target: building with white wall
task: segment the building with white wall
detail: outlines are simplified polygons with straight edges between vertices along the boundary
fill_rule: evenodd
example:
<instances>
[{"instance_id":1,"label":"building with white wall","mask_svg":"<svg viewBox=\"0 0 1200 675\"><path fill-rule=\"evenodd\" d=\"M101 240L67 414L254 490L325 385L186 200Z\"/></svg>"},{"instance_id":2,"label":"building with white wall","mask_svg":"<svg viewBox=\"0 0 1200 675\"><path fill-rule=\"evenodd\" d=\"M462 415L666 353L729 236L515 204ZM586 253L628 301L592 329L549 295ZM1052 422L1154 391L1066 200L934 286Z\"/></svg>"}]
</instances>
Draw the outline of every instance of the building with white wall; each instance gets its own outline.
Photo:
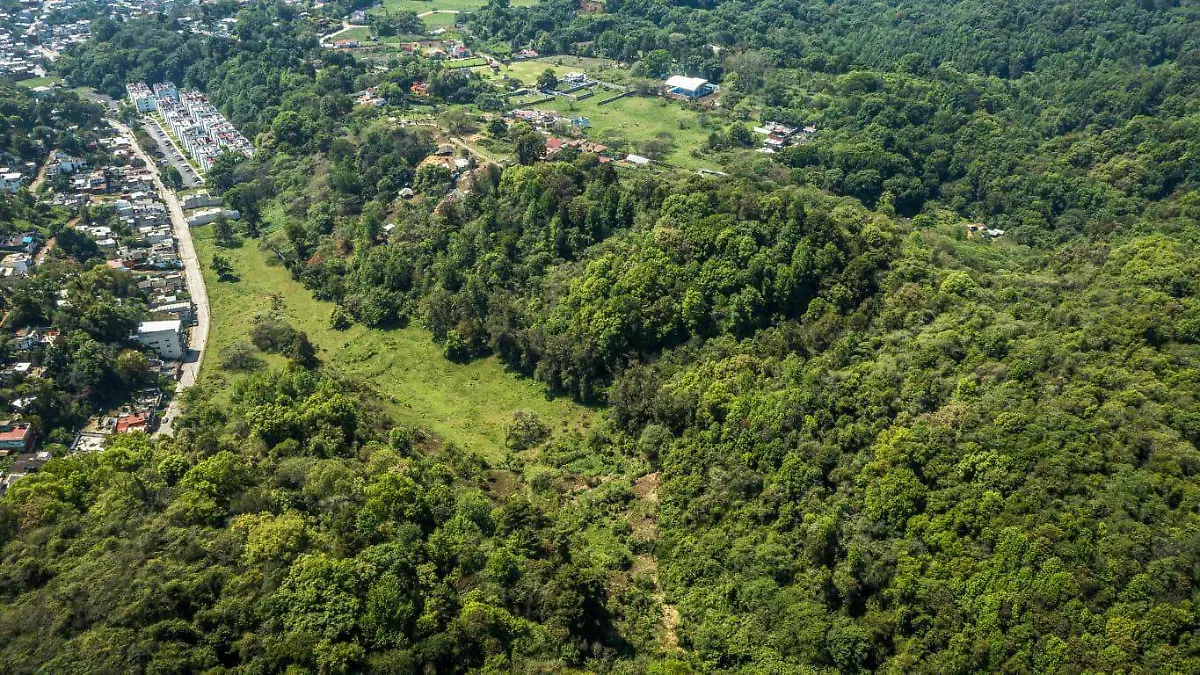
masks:
<instances>
[{"instance_id":1,"label":"building with white wall","mask_svg":"<svg viewBox=\"0 0 1200 675\"><path fill-rule=\"evenodd\" d=\"M131 337L151 349L163 360L181 361L187 353L187 347L182 320L147 321L139 324L136 334Z\"/></svg>"}]
</instances>

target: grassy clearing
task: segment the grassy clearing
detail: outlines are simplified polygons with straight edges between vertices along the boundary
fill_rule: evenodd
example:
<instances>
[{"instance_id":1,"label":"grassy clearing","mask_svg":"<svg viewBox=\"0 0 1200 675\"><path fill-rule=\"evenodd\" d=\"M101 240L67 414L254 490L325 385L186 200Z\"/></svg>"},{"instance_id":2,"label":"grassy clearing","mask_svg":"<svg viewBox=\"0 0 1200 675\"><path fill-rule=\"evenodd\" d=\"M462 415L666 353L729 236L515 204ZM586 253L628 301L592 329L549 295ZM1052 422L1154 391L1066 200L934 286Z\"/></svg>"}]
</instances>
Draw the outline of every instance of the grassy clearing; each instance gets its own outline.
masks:
<instances>
[{"instance_id":1,"label":"grassy clearing","mask_svg":"<svg viewBox=\"0 0 1200 675\"><path fill-rule=\"evenodd\" d=\"M431 11L467 11L485 6L487 0L384 0L381 4L376 6L372 11L405 12L414 12L420 14ZM527 7L536 5L539 0L511 0L511 6L518 7Z\"/></svg>"},{"instance_id":2,"label":"grassy clearing","mask_svg":"<svg viewBox=\"0 0 1200 675\"><path fill-rule=\"evenodd\" d=\"M256 315L271 312L273 304L295 327L306 332L319 350L320 359L343 372L371 382L384 397L395 420L431 430L440 437L495 461L503 456L504 428L516 410L533 410L555 429L580 428L589 424L592 412L565 399L547 400L541 384L511 374L494 358L459 365L446 360L426 330L413 326L399 330L384 331L355 326L344 332L327 327L333 304L314 299L268 252L260 251L252 240L239 248L222 250L240 281L220 283L209 268L214 250L211 228L203 227L193 230L196 246L206 278L211 308L209 351L200 377L203 384L227 391L232 380L241 376L221 371L218 354L230 344L246 341ZM282 365L282 357L265 355L267 364Z\"/></svg>"},{"instance_id":3,"label":"grassy clearing","mask_svg":"<svg viewBox=\"0 0 1200 675\"><path fill-rule=\"evenodd\" d=\"M580 115L589 118L591 125L585 133L591 139L614 146L621 145L626 152L639 153L642 143L658 138L662 135L669 135L673 148L662 157L664 161L686 168L718 168L715 162L691 157L691 149L704 146L710 132L719 127L706 128L699 113L685 108L680 103L649 97L629 96L601 107L597 103L612 94L601 92L594 97L577 102L557 98L534 107L554 110L566 116Z\"/></svg>"},{"instance_id":4,"label":"grassy clearing","mask_svg":"<svg viewBox=\"0 0 1200 675\"><path fill-rule=\"evenodd\" d=\"M44 86L51 86L62 82L61 78L54 76L45 76L43 77L38 77L17 81L17 85L29 88L34 88Z\"/></svg>"},{"instance_id":5,"label":"grassy clearing","mask_svg":"<svg viewBox=\"0 0 1200 675\"><path fill-rule=\"evenodd\" d=\"M614 61L602 59L565 56L555 56L536 59L514 61L502 67L499 77L505 76L519 80L528 86L536 84L537 78L549 67L561 78L571 72L584 72L595 78L605 80L610 76L620 72Z\"/></svg>"},{"instance_id":6,"label":"grassy clearing","mask_svg":"<svg viewBox=\"0 0 1200 675\"><path fill-rule=\"evenodd\" d=\"M469 68L477 68L483 66L487 66L487 60L482 57L475 56L470 58L448 60L444 61L444 65L448 68L454 69Z\"/></svg>"},{"instance_id":7,"label":"grassy clearing","mask_svg":"<svg viewBox=\"0 0 1200 675\"><path fill-rule=\"evenodd\" d=\"M370 27L364 26L357 26L338 33L332 38L333 41L350 40L367 41L371 36L371 31Z\"/></svg>"},{"instance_id":8,"label":"grassy clearing","mask_svg":"<svg viewBox=\"0 0 1200 675\"><path fill-rule=\"evenodd\" d=\"M454 25L459 14L445 11L440 11L420 17L425 25L431 28L440 27L448 27Z\"/></svg>"}]
</instances>

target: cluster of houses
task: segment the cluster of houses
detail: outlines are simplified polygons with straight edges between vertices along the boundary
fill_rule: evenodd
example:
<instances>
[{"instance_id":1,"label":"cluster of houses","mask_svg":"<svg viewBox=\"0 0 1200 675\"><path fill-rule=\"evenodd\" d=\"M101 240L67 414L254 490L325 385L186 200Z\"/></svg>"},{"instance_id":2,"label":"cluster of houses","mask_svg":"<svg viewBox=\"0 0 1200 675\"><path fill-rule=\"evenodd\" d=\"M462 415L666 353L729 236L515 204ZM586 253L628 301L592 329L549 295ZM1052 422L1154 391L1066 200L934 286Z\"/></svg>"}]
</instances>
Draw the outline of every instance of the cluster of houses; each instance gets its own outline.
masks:
<instances>
[{"instance_id":1,"label":"cluster of houses","mask_svg":"<svg viewBox=\"0 0 1200 675\"><path fill-rule=\"evenodd\" d=\"M768 154L773 154L778 150L793 144L810 140L817 130L815 126L809 125L802 127L789 126L776 122L767 122L754 128L755 132L764 136L762 145L757 151Z\"/></svg>"},{"instance_id":2,"label":"cluster of houses","mask_svg":"<svg viewBox=\"0 0 1200 675\"><path fill-rule=\"evenodd\" d=\"M129 433L137 431L148 433L154 429L164 402L162 392L155 388L149 388L135 393L131 400L109 414L91 418L83 428L76 433L70 448L72 452L93 452L102 449L109 435Z\"/></svg>"},{"instance_id":3,"label":"cluster of houses","mask_svg":"<svg viewBox=\"0 0 1200 675\"><path fill-rule=\"evenodd\" d=\"M545 158L551 159L565 148L570 148L583 153L591 153L597 155L601 163L612 161L613 157L611 157L607 146L579 138L575 139L564 139L552 136L546 139L546 144Z\"/></svg>"},{"instance_id":4,"label":"cluster of houses","mask_svg":"<svg viewBox=\"0 0 1200 675\"><path fill-rule=\"evenodd\" d=\"M35 232L22 233L0 236L0 284L25 278L36 264L35 255L41 246L42 242L41 234Z\"/></svg>"},{"instance_id":5,"label":"cluster of houses","mask_svg":"<svg viewBox=\"0 0 1200 675\"><path fill-rule=\"evenodd\" d=\"M54 170L75 175L69 183L60 182L45 201L111 209L108 215L92 222L80 220L69 225L95 242L109 268L131 274L148 301L149 315L128 338L130 343L141 344L151 370L164 377L178 377L180 365L187 355L187 329L195 320L195 308L191 300L167 209L157 193L150 170L133 164L127 141L118 136L98 140L115 160L93 169L83 159L55 152L49 159ZM25 397L9 403L10 420L0 423L0 465L9 467L0 473L0 492L26 474L37 471L51 456L45 450L37 451L35 428L21 417L36 397ZM75 438L71 451L99 450L108 434L153 430L164 402L160 391L151 389L139 392L116 410L91 419ZM45 376L46 368L35 364L44 363L50 351L60 347L60 333L46 326L26 326L8 335L5 361L0 367L0 381L9 386ZM32 274L49 243L37 231L0 235L0 280ZM193 210L220 207L220 200L202 192L182 197L182 206ZM57 302L62 306L70 302L68 291L60 290Z\"/></svg>"},{"instance_id":6,"label":"cluster of houses","mask_svg":"<svg viewBox=\"0 0 1200 675\"><path fill-rule=\"evenodd\" d=\"M157 112L165 125L175 136L188 154L205 171L209 170L218 157L225 152L239 153L248 156L253 154L253 146L203 95L195 91L179 91L172 82L159 82L150 87L141 82L127 84L127 92L131 103L141 113Z\"/></svg>"},{"instance_id":7,"label":"cluster of houses","mask_svg":"<svg viewBox=\"0 0 1200 675\"><path fill-rule=\"evenodd\" d=\"M590 125L590 121L587 117L577 116L566 117L551 110L527 109L515 109L506 113L506 117L515 121L525 122L536 129L548 132L565 125L580 128L586 128Z\"/></svg>"},{"instance_id":8,"label":"cluster of houses","mask_svg":"<svg viewBox=\"0 0 1200 675\"><path fill-rule=\"evenodd\" d=\"M355 100L356 105L370 106L375 107L381 107L387 104L386 98L379 96L377 87L371 87L351 95Z\"/></svg>"},{"instance_id":9,"label":"cluster of houses","mask_svg":"<svg viewBox=\"0 0 1200 675\"><path fill-rule=\"evenodd\" d=\"M59 55L74 45L85 42L91 35L91 20L98 11L111 18L130 17L159 12L173 4L173 0L108 0L99 4L86 0L17 0L0 7L0 75L16 80L47 76L46 66L56 60Z\"/></svg>"},{"instance_id":10,"label":"cluster of houses","mask_svg":"<svg viewBox=\"0 0 1200 675\"><path fill-rule=\"evenodd\" d=\"M180 25L199 35L222 38L231 38L239 20L235 17L214 18L209 19L201 15L196 17L188 16L181 16L177 19Z\"/></svg>"}]
</instances>

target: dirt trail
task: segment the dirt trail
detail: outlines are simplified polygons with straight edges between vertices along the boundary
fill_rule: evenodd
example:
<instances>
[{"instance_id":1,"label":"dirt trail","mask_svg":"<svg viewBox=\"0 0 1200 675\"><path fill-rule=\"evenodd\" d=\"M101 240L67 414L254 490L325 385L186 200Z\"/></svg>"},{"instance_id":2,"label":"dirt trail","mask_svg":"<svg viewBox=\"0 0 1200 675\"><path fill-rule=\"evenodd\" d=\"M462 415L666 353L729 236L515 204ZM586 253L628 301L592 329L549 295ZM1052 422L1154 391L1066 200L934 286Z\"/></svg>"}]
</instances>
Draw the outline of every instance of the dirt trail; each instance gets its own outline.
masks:
<instances>
[{"instance_id":1,"label":"dirt trail","mask_svg":"<svg viewBox=\"0 0 1200 675\"><path fill-rule=\"evenodd\" d=\"M683 651L679 645L678 628L680 617L678 610L667 602L666 595L658 577L658 561L653 553L640 553L635 558L633 572L644 572L650 577L654 586L652 597L662 610L659 623L663 648L667 651ZM634 483L634 492L638 499L651 508L650 515L635 518L631 524L635 534L652 542L657 539L657 513L659 502L658 492L661 474L654 472L637 479Z\"/></svg>"}]
</instances>

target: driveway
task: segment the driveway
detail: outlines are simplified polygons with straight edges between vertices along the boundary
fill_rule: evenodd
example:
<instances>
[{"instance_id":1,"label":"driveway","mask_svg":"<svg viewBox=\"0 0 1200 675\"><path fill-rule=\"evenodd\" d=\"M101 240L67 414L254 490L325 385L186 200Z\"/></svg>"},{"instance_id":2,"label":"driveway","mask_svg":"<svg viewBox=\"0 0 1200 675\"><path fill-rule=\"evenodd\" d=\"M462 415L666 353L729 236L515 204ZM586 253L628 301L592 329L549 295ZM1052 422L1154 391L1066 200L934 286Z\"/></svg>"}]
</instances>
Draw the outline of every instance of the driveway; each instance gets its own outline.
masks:
<instances>
[{"instance_id":1,"label":"driveway","mask_svg":"<svg viewBox=\"0 0 1200 675\"><path fill-rule=\"evenodd\" d=\"M178 170L183 178L184 188L194 188L204 186L204 181L183 155L181 150L174 145L165 132L153 118L143 118L143 126L163 154L167 162ZM147 158L150 164L154 164L153 158Z\"/></svg>"},{"instance_id":2,"label":"driveway","mask_svg":"<svg viewBox=\"0 0 1200 675\"><path fill-rule=\"evenodd\" d=\"M173 231L179 255L183 263L188 290L196 309L196 322L189 333L189 352L181 370L175 393L170 402L155 435L173 435L173 424L181 411L181 400L183 393L195 383L200 370L207 344L210 320L209 304L203 277L189 228L175 193L164 186L156 166L135 141L133 149L151 169L157 191L167 206L171 217ZM110 120L111 124L133 142L134 138L131 129L115 120Z\"/></svg>"}]
</instances>

